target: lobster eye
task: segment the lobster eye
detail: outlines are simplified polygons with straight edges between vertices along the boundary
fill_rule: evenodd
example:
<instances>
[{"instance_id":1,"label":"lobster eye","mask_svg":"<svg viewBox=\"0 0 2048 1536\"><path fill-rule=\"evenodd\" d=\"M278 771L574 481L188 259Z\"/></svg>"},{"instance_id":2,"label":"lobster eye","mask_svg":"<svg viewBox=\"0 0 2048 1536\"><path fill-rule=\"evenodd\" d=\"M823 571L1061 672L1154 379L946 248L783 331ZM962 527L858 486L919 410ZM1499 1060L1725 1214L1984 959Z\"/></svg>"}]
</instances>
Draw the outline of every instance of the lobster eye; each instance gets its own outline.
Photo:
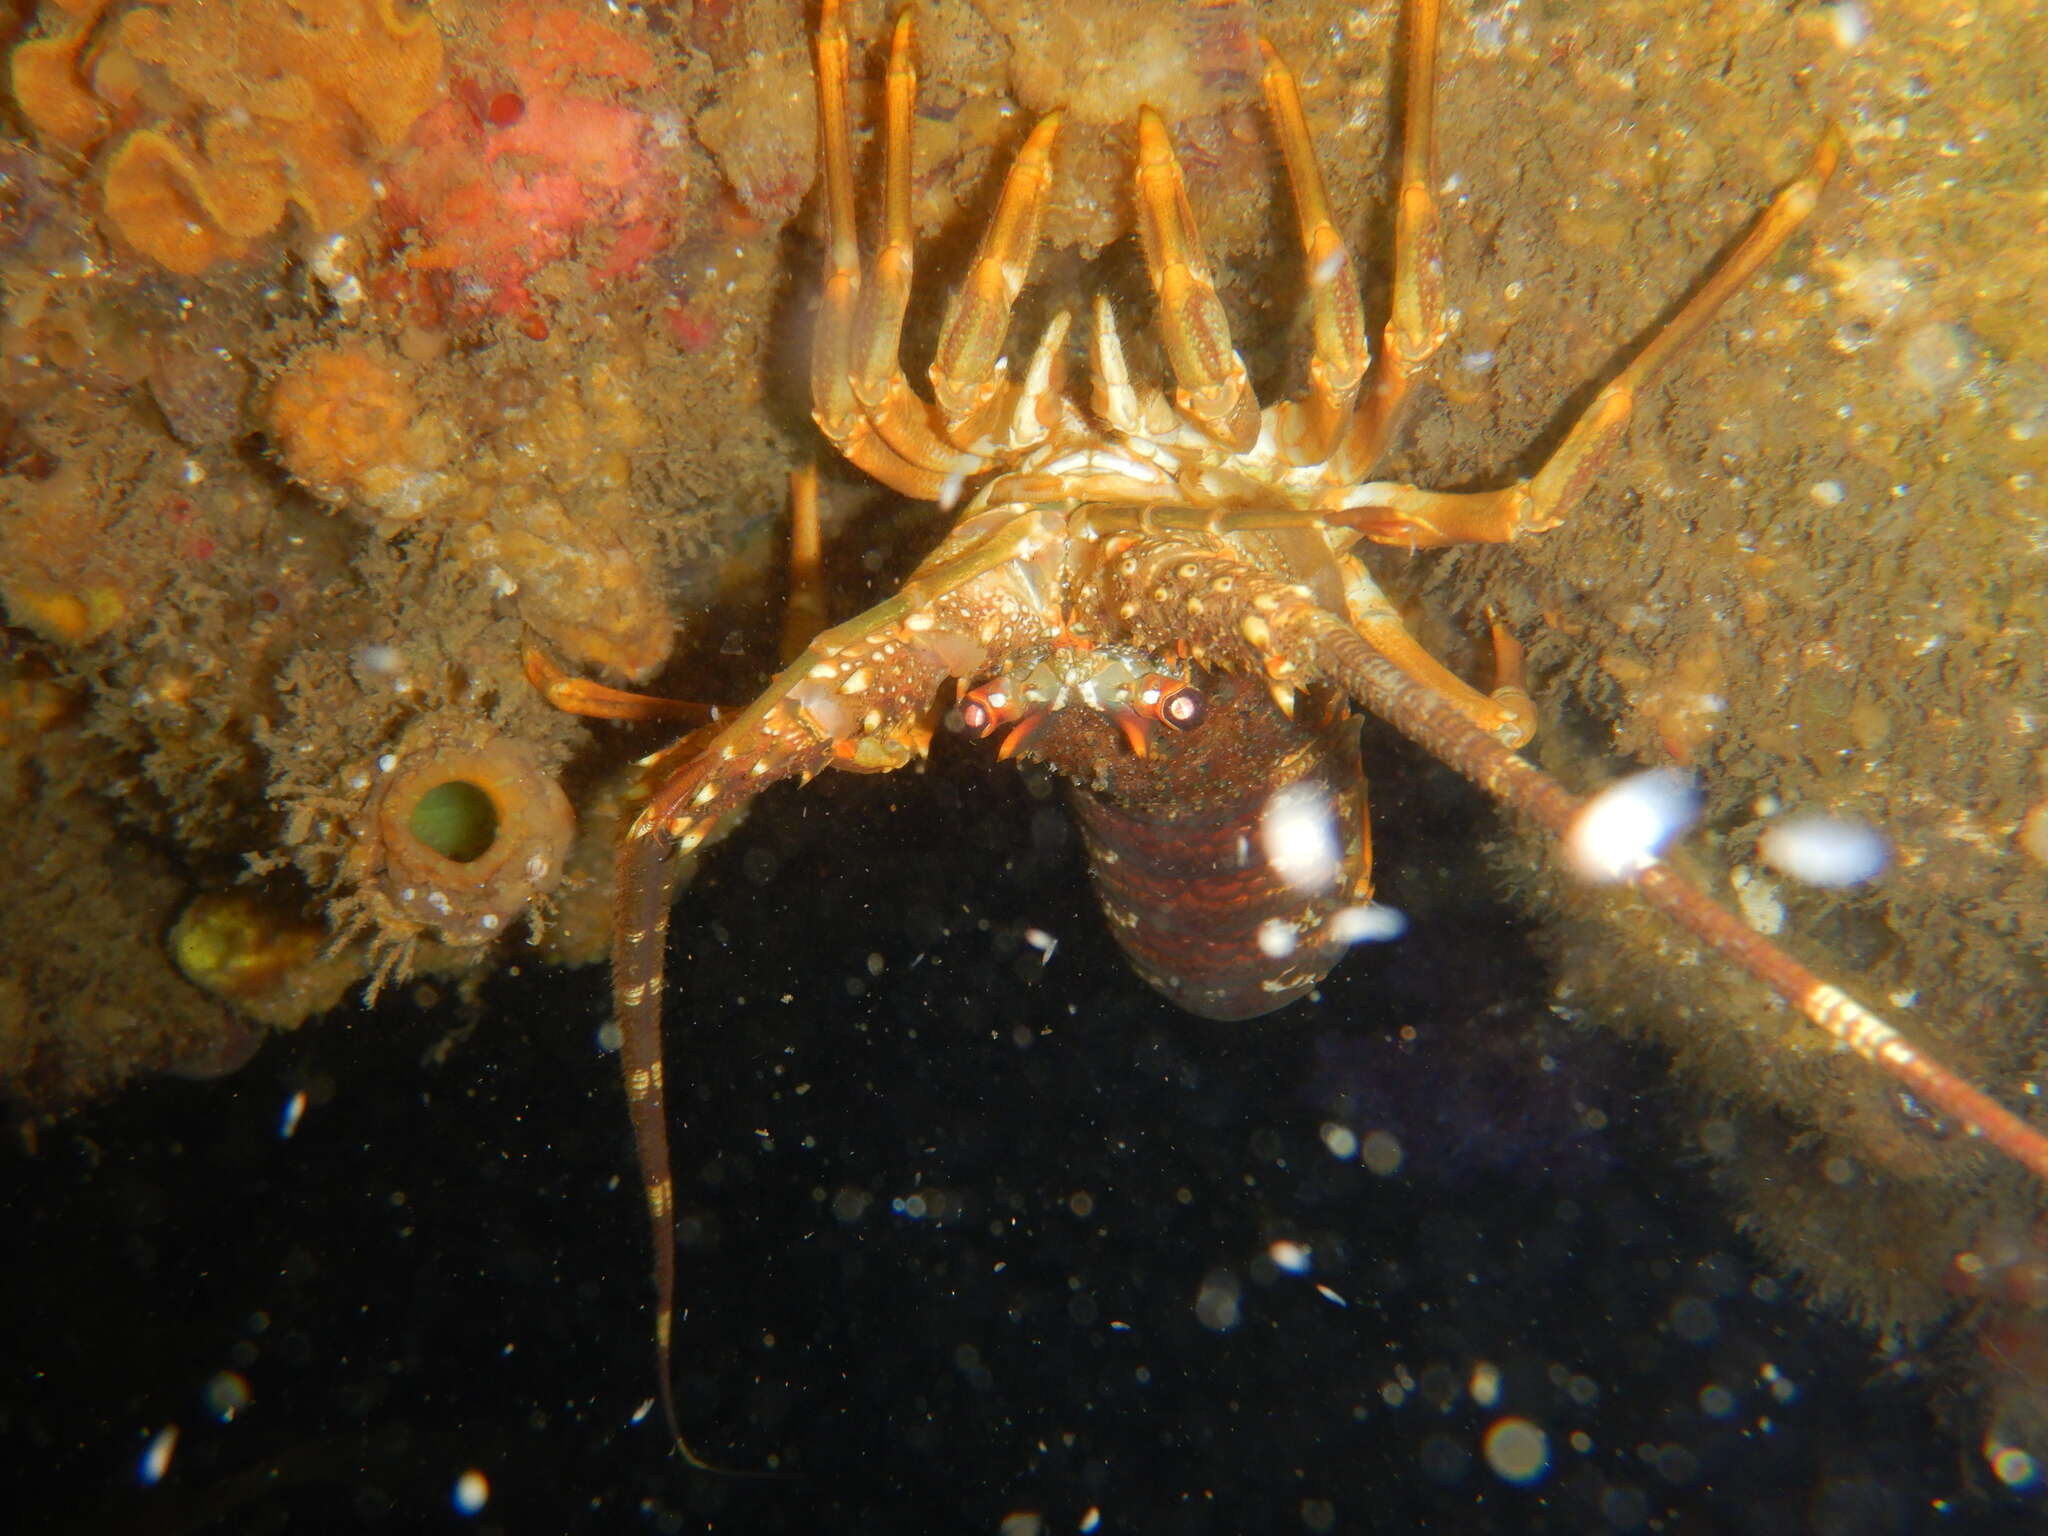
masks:
<instances>
[{"instance_id":1,"label":"lobster eye","mask_svg":"<svg viewBox=\"0 0 2048 1536\"><path fill-rule=\"evenodd\" d=\"M977 739L985 739L1018 715L1013 696L1014 691L1007 678L998 677L968 691L961 697L958 708L962 727Z\"/></svg>"},{"instance_id":2,"label":"lobster eye","mask_svg":"<svg viewBox=\"0 0 2048 1536\"><path fill-rule=\"evenodd\" d=\"M1163 698L1159 706L1159 718L1175 730L1185 732L1198 727L1206 718L1208 711L1208 700L1202 692L1191 685L1183 684Z\"/></svg>"}]
</instances>

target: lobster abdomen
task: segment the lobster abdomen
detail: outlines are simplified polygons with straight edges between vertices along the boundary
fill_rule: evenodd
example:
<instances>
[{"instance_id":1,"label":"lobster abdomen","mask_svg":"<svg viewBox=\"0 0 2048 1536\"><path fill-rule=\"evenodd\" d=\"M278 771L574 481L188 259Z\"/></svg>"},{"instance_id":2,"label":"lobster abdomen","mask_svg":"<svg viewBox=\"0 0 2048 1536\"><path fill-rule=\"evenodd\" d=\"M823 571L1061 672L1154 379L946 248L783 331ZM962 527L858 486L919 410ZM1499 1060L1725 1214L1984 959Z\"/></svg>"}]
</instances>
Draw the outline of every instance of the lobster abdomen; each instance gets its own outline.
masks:
<instances>
[{"instance_id":1,"label":"lobster abdomen","mask_svg":"<svg viewBox=\"0 0 2048 1536\"><path fill-rule=\"evenodd\" d=\"M1186 1011L1221 1021L1252 1018L1283 1007L1317 986L1349 946L1330 931L1332 915L1369 897L1370 847L1356 719L1305 706L1290 721L1257 681L1219 679L1204 723L1184 736L1155 735L1150 756L1139 759L1092 711L1070 710L1027 749L1073 781L1071 799L1089 849L1095 892L1132 966L1149 984ZM1307 836L1325 850L1305 861L1322 873L1268 850L1268 827L1276 800L1307 822Z\"/></svg>"}]
</instances>

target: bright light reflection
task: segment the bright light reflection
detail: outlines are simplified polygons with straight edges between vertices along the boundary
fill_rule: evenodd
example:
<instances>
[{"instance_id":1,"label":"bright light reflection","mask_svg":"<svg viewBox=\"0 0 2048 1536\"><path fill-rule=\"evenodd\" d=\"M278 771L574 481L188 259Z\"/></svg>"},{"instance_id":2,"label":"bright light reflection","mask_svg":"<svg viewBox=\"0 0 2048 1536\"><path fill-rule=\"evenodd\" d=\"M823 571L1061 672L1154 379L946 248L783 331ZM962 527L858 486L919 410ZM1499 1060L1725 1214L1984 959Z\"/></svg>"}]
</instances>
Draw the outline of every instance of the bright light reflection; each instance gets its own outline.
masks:
<instances>
[{"instance_id":1,"label":"bright light reflection","mask_svg":"<svg viewBox=\"0 0 2048 1536\"><path fill-rule=\"evenodd\" d=\"M1574 870L1583 878L1598 884L1624 881L1648 868L1697 817L1701 797L1689 776L1674 768L1661 768L1636 774L1608 786L1588 802L1567 833L1565 846Z\"/></svg>"},{"instance_id":2,"label":"bright light reflection","mask_svg":"<svg viewBox=\"0 0 2048 1536\"><path fill-rule=\"evenodd\" d=\"M169 1425L155 1435L144 1452L139 1468L139 1479L145 1486L155 1486L168 1471L179 1436L177 1425Z\"/></svg>"},{"instance_id":3,"label":"bright light reflection","mask_svg":"<svg viewBox=\"0 0 2048 1536\"><path fill-rule=\"evenodd\" d=\"M1306 892L1325 892L1335 885L1342 870L1342 846L1333 798L1322 785L1298 783L1278 792L1267 802L1260 822L1260 846L1271 868L1289 887Z\"/></svg>"},{"instance_id":4,"label":"bright light reflection","mask_svg":"<svg viewBox=\"0 0 2048 1536\"><path fill-rule=\"evenodd\" d=\"M1853 819L1812 813L1789 816L1774 823L1760 837L1759 853L1775 869L1807 885L1829 889L1853 886L1874 879L1887 866L1888 850L1884 839L1874 828Z\"/></svg>"}]
</instances>

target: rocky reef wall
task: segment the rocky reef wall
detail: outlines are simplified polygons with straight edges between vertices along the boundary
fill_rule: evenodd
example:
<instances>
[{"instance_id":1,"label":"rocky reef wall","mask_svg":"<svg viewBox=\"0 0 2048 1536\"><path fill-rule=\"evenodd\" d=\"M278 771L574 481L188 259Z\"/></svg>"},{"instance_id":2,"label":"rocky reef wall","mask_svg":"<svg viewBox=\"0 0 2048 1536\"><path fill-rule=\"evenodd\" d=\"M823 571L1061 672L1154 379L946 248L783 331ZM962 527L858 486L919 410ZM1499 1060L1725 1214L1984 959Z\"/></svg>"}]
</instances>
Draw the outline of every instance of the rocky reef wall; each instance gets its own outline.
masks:
<instances>
[{"instance_id":1,"label":"rocky reef wall","mask_svg":"<svg viewBox=\"0 0 2048 1536\"><path fill-rule=\"evenodd\" d=\"M786 469L815 453L800 359L817 270L807 12L788 0L623 13L587 1L422 8L394 0L46 0L9 7L8 133L0 139L0 810L27 859L0 890L0 1091L44 1110L107 1092L138 1071L220 1071L361 983L417 972L471 977L518 954L582 964L602 956L609 841L650 735L558 714L525 681L524 646L595 679L686 697L739 697L768 660L769 567ZM2042 630L2048 582L2048 263L2035 190L2043 138L2026 3L1691 7L1506 3L1449 16L1438 127L1452 337L1394 473L1441 487L1493 484L1527 469L1835 121L1850 148L1821 212L1648 399L1595 494L1563 528L1514 548L1383 561L1430 641L1455 658L1491 606L1527 641L1545 722L1535 753L1578 787L1646 762L1690 767L1708 794L1702 873L1780 938L1876 1000L2012 1104L2039 1101L2048 933L2048 758ZM1629 909L1567 885L1521 843L1498 849L1498 874L1546 922L1559 1010L1656 1040L1696 1092L1698 1141L1766 1252L1873 1331L1898 1369L1947 1320L1946 1370L1974 1383L1987 1465L2015 1446L2048 1456L2048 1253L2037 1190ZM1260 103L1254 39L1262 31L1296 65L1340 220L1368 270L1384 253L1393 6L939 4L922 6L912 353L931 336L1010 150L1038 111L1069 107L1039 307L1105 281L1140 315L1128 236L1129 120L1148 101L1174 122L1204 234L1263 395L1299 388L1306 348L1289 214ZM1894 850L1887 876L1859 893L1806 891L1761 867L1755 841L1767 811L1846 813L1880 830ZM874 579L869 549L839 548L849 588ZM843 472L831 499L843 509L881 500ZM1134 324L1132 366L1158 371L1157 346ZM883 30L870 3L851 17L863 45Z\"/></svg>"}]
</instances>

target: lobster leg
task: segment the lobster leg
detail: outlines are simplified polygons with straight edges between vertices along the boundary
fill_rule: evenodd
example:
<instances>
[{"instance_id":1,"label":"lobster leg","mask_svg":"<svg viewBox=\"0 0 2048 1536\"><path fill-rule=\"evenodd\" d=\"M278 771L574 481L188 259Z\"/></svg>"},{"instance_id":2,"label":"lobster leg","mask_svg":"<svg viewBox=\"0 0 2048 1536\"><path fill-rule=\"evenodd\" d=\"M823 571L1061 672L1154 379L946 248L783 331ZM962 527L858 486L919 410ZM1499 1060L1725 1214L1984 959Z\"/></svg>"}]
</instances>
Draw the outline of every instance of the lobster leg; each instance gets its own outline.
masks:
<instances>
[{"instance_id":1,"label":"lobster leg","mask_svg":"<svg viewBox=\"0 0 2048 1536\"><path fill-rule=\"evenodd\" d=\"M1408 10L1402 115L1402 154L1394 244L1392 306L1372 375L1343 443L1322 476L1326 484L1345 485L1355 481L1382 458L1408 400L1413 379L1434 355L1448 335L1442 292L1442 255L1434 193L1434 100L1440 0L1411 0Z\"/></svg>"},{"instance_id":2,"label":"lobster leg","mask_svg":"<svg viewBox=\"0 0 2048 1536\"><path fill-rule=\"evenodd\" d=\"M626 721L673 720L704 722L714 717L715 706L648 695L613 688L566 673L530 641L522 647L522 665L527 680L553 707L578 716Z\"/></svg>"},{"instance_id":3,"label":"lobster leg","mask_svg":"<svg viewBox=\"0 0 2048 1536\"><path fill-rule=\"evenodd\" d=\"M1418 685L1429 689L1486 734L1511 749L1525 745L1535 734L1536 710L1522 682L1521 648L1501 625L1493 624L1496 685L1490 696L1477 693L1428 652L1408 630L1395 607L1358 561L1346 558L1346 617L1372 648Z\"/></svg>"},{"instance_id":4,"label":"lobster leg","mask_svg":"<svg viewBox=\"0 0 2048 1536\"><path fill-rule=\"evenodd\" d=\"M888 225L871 292L866 295L856 227L847 96L847 41L837 0L823 0L817 44L820 134L826 184L829 266L813 340L812 387L815 420L840 453L867 472L908 496L936 500L950 478L979 469L983 461L940 440L930 424L930 409L905 382L895 353L912 274L908 173L910 115L915 79L909 56L909 12L899 18L891 50L887 95Z\"/></svg>"},{"instance_id":5,"label":"lobster leg","mask_svg":"<svg viewBox=\"0 0 2048 1536\"><path fill-rule=\"evenodd\" d=\"M1495 663L1495 686L1490 696L1491 700L1508 711L1515 724L1515 732L1497 729L1489 733L1509 749L1517 749L1533 739L1537 726L1537 709L1525 686L1524 649L1489 606L1487 614Z\"/></svg>"},{"instance_id":6,"label":"lobster leg","mask_svg":"<svg viewBox=\"0 0 2048 1536\"><path fill-rule=\"evenodd\" d=\"M998 206L942 330L929 375L949 440L976 445L1011 409L1012 390L1003 353L1012 311L1038 244L1040 226L1051 179L1051 152L1063 115L1054 110L1036 124L1007 174Z\"/></svg>"},{"instance_id":7,"label":"lobster leg","mask_svg":"<svg viewBox=\"0 0 2048 1536\"><path fill-rule=\"evenodd\" d=\"M1807 169L1779 192L1749 231L1676 313L1598 395L1536 475L1499 490L1471 493L1436 492L1401 483L1371 483L1328 493L1333 520L1357 529L1376 542L1422 548L1477 542L1502 542L1555 527L1577 503L1630 420L1637 395L1658 369L1696 336L1729 297L1741 288L1811 213L1839 161L1843 141L1838 129L1829 129Z\"/></svg>"},{"instance_id":8,"label":"lobster leg","mask_svg":"<svg viewBox=\"0 0 2048 1536\"><path fill-rule=\"evenodd\" d=\"M718 716L717 706L620 690L566 673L530 640L522 648L522 666L528 682L554 707L582 717L623 721L680 720L699 723L714 722ZM788 587L784 608L781 653L785 663L794 657L825 624L817 471L814 465L790 473L791 536Z\"/></svg>"},{"instance_id":9,"label":"lobster leg","mask_svg":"<svg viewBox=\"0 0 2048 1536\"><path fill-rule=\"evenodd\" d=\"M915 66L911 56L912 14L907 8L897 18L888 55L884 120L884 240L869 270L851 343L852 391L891 447L922 468L955 473L962 457L957 447L940 439L932 425L930 408L910 388L900 362L901 327L911 290L914 267L914 230L911 212L910 138L916 86ZM836 7L829 7L831 25L838 25Z\"/></svg>"},{"instance_id":10,"label":"lobster leg","mask_svg":"<svg viewBox=\"0 0 2048 1536\"><path fill-rule=\"evenodd\" d=\"M1156 111L1144 106L1138 117L1137 212L1147 269L1159 303L1162 339L1178 383L1174 399L1179 412L1208 437L1232 452L1246 452L1258 441L1260 410L1240 355L1233 348L1227 319L1217 295L1167 129Z\"/></svg>"},{"instance_id":11,"label":"lobster leg","mask_svg":"<svg viewBox=\"0 0 2048 1536\"><path fill-rule=\"evenodd\" d=\"M815 464L790 472L789 491L791 517L789 586L784 605L780 650L782 662L792 661L827 623L822 566L822 541L819 511L819 479Z\"/></svg>"},{"instance_id":12,"label":"lobster leg","mask_svg":"<svg viewBox=\"0 0 2048 1536\"><path fill-rule=\"evenodd\" d=\"M1333 224L1321 171L1308 131L1294 75L1270 45L1261 39L1264 91L1292 190L1305 263L1313 323L1314 353L1309 366L1311 392L1305 401L1285 403L1276 408L1276 438L1288 463L1309 465L1326 459L1349 421L1369 356L1356 277L1346 244Z\"/></svg>"},{"instance_id":13,"label":"lobster leg","mask_svg":"<svg viewBox=\"0 0 2048 1536\"><path fill-rule=\"evenodd\" d=\"M553 707L581 717L633 722L679 720L703 724L717 721L718 706L621 690L566 673L529 639L522 647L522 667L527 680ZM817 472L814 465L790 473L791 530L789 572L782 628L782 660L790 661L825 624Z\"/></svg>"}]
</instances>

